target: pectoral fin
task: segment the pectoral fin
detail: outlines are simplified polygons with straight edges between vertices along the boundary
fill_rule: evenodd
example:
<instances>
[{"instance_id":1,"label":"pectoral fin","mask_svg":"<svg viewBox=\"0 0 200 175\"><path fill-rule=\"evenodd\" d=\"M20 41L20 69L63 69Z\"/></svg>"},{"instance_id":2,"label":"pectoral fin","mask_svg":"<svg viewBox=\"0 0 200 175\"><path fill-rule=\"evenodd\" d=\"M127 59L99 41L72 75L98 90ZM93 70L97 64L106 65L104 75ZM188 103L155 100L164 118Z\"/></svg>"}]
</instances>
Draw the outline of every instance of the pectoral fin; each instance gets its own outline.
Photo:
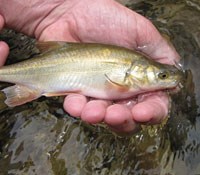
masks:
<instances>
[{"instance_id":1,"label":"pectoral fin","mask_svg":"<svg viewBox=\"0 0 200 175\"><path fill-rule=\"evenodd\" d=\"M110 85L111 85L120 91L125 91L129 90L129 86L125 83L122 81L123 82L118 82L111 79L111 77L110 79L106 73L105 76Z\"/></svg>"},{"instance_id":2,"label":"pectoral fin","mask_svg":"<svg viewBox=\"0 0 200 175\"><path fill-rule=\"evenodd\" d=\"M40 91L36 89L32 89L28 87L20 85L13 85L15 86L8 87L2 90L5 94L6 96L5 105L6 103L9 107L13 107L21 105L31 101L40 97L41 96L41 92Z\"/></svg>"}]
</instances>

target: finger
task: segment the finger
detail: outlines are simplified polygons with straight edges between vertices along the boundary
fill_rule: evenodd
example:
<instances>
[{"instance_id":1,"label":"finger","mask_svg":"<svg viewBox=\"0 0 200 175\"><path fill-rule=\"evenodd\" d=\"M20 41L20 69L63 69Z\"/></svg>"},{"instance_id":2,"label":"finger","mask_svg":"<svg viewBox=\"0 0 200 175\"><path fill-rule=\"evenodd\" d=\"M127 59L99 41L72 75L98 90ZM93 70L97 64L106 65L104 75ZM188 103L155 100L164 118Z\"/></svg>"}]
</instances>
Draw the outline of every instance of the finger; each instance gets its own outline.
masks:
<instances>
[{"instance_id":1,"label":"finger","mask_svg":"<svg viewBox=\"0 0 200 175\"><path fill-rule=\"evenodd\" d=\"M120 27L125 28L126 28L127 33L124 33L127 35L128 39L129 47L131 48L133 47L138 50L146 54L152 58L157 60L158 61L163 63L174 64L174 60L179 60L180 58L174 47L169 41L169 38L168 40L161 36L161 35L154 25L151 22L151 21L139 14L133 11L126 8L127 7L122 7L123 11L127 13L125 13L127 24L128 22L133 25L125 25ZM136 32L134 33L129 30L131 30Z\"/></svg>"},{"instance_id":2,"label":"finger","mask_svg":"<svg viewBox=\"0 0 200 175\"><path fill-rule=\"evenodd\" d=\"M81 116L81 118L82 120L93 124L98 123L103 121L106 113L106 109L110 104L110 102L109 101L99 100L93 100L89 102L88 102L83 109Z\"/></svg>"},{"instance_id":3,"label":"finger","mask_svg":"<svg viewBox=\"0 0 200 175\"><path fill-rule=\"evenodd\" d=\"M115 104L108 107L106 113L104 120L105 123L112 129L117 132L128 132L135 131L136 127L136 123L132 120L132 116L131 112L126 106L118 104Z\"/></svg>"},{"instance_id":4,"label":"finger","mask_svg":"<svg viewBox=\"0 0 200 175\"><path fill-rule=\"evenodd\" d=\"M0 66L2 66L5 62L9 52L9 48L7 44L5 42L1 41L0 42ZM2 30L4 25L4 19L0 14L0 30Z\"/></svg>"},{"instance_id":5,"label":"finger","mask_svg":"<svg viewBox=\"0 0 200 175\"><path fill-rule=\"evenodd\" d=\"M0 66L4 65L4 64L9 53L9 48L7 44L5 42L1 41L0 42Z\"/></svg>"},{"instance_id":6,"label":"finger","mask_svg":"<svg viewBox=\"0 0 200 175\"><path fill-rule=\"evenodd\" d=\"M134 134L142 128L132 120L130 120L125 123L123 123L119 125L114 126L108 125L110 129L119 134L128 134L126 133L130 134L134 133Z\"/></svg>"},{"instance_id":7,"label":"finger","mask_svg":"<svg viewBox=\"0 0 200 175\"><path fill-rule=\"evenodd\" d=\"M136 39L137 44L137 48L136 49L141 51L141 52L145 53L151 57L152 58L162 63L174 64L175 62L173 61L178 61L180 58L174 47L168 40L161 36L161 35L151 22L147 19L137 14L137 33L138 35Z\"/></svg>"},{"instance_id":8,"label":"finger","mask_svg":"<svg viewBox=\"0 0 200 175\"><path fill-rule=\"evenodd\" d=\"M66 111L67 112L71 115L75 117L80 117L83 109L87 102L88 101L86 97L82 95L78 94L71 94L69 95L65 98L63 106Z\"/></svg>"},{"instance_id":9,"label":"finger","mask_svg":"<svg viewBox=\"0 0 200 175\"><path fill-rule=\"evenodd\" d=\"M1 31L4 25L4 19L0 14L0 29Z\"/></svg>"},{"instance_id":10,"label":"finger","mask_svg":"<svg viewBox=\"0 0 200 175\"><path fill-rule=\"evenodd\" d=\"M118 104L114 104L114 105L109 106L106 112L105 118L104 120L108 125L112 125L112 126L121 124L127 122L131 117L131 112L123 105Z\"/></svg>"},{"instance_id":11,"label":"finger","mask_svg":"<svg viewBox=\"0 0 200 175\"><path fill-rule=\"evenodd\" d=\"M135 105L132 109L133 120L136 120L134 121L145 123L145 122L149 124L149 123L153 124L160 123L168 114L168 107L169 103L168 96L163 92L158 92L160 93L155 93L142 97L143 99L139 103Z\"/></svg>"}]
</instances>

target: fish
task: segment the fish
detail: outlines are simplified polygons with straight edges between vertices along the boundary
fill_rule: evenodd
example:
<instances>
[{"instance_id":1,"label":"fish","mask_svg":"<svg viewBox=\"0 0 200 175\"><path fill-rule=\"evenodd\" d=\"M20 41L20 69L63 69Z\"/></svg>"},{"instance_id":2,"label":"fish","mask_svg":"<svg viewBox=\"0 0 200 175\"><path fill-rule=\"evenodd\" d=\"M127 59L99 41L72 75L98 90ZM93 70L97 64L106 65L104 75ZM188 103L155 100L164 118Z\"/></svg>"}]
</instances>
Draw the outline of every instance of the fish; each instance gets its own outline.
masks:
<instances>
[{"instance_id":1,"label":"fish","mask_svg":"<svg viewBox=\"0 0 200 175\"><path fill-rule=\"evenodd\" d=\"M13 64L4 66L0 68L0 81L15 84L0 90L6 95L5 104L10 107L13 107L21 105L43 96L49 97L67 95L73 93L78 93L90 97L108 100L117 100L129 98L145 92L170 89L175 88L180 83L182 76L182 71L175 66L171 65L163 64L154 61L145 55L139 52L122 47L112 45L93 43L73 43L58 41L49 41L45 42L38 42L37 47L41 53L30 59Z\"/></svg>"}]
</instances>

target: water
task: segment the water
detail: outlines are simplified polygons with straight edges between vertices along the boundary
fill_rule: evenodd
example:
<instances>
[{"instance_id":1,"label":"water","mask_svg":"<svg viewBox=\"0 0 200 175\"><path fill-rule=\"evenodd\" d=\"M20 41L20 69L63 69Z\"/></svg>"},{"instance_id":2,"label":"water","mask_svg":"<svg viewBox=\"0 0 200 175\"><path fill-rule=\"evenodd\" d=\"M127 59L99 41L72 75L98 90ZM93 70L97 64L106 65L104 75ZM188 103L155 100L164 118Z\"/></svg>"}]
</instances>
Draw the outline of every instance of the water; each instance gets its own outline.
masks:
<instances>
[{"instance_id":1,"label":"water","mask_svg":"<svg viewBox=\"0 0 200 175\"><path fill-rule=\"evenodd\" d=\"M161 32L167 34L181 56L184 68L188 70L188 79L183 90L179 93L173 96L172 105L171 116L166 125L157 127L149 127L135 135L127 137L119 137L112 133L105 126L91 126L69 116L62 109L63 97L55 98L41 98L31 103L12 109L14 110L6 109L0 112L0 175L9 174L31 174L80 175L94 174L101 175L133 175L192 175L199 174L200 170L200 121L199 117L200 93L200 75L198 71L200 67L200 63L199 59L200 55L200 4L199 0L167 0L153 1L155 0L144 1L138 0L134 1L126 0L127 6L150 19L157 27ZM35 53L34 46L34 41L20 34L16 34L12 31L5 31L0 38L6 40L12 49L8 63L12 63L30 57ZM0 84L1 88L6 84Z\"/></svg>"}]
</instances>

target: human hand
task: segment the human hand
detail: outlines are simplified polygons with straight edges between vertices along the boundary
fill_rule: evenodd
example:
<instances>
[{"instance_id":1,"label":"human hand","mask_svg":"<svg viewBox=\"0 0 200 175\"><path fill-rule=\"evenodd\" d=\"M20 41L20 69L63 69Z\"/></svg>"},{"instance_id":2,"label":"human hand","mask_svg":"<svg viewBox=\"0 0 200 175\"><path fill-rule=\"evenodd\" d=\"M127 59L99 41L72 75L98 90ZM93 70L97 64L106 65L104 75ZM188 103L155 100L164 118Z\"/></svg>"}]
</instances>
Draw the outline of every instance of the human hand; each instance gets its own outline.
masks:
<instances>
[{"instance_id":1,"label":"human hand","mask_svg":"<svg viewBox=\"0 0 200 175\"><path fill-rule=\"evenodd\" d=\"M178 59L179 57L174 48L164 40L153 25L147 19L132 11L112 0L85 0L79 1L75 0L67 1L61 1L41 3L33 3L35 7L40 7L40 10L45 9L45 13L41 14L37 19L33 12L32 20L40 22L33 22L25 25L25 21L32 21L24 16L24 22L15 20L11 25L11 27L30 35L34 35L38 40L43 41L51 40L77 42L91 42L104 43L122 46L132 49L140 50L154 59L161 62L166 63L173 64L174 60ZM73 116L79 117L84 121L95 124L95 123L104 122L113 129L117 131L126 132L134 131L138 123L144 123L153 124L158 123L168 114L168 96L163 92L154 92L138 96L136 105L134 100L130 99L126 101L120 101L113 104L113 102L99 99L90 100L85 96L78 94L69 95L65 98L64 105L64 109ZM45 7L47 3L49 8Z\"/></svg>"},{"instance_id":2,"label":"human hand","mask_svg":"<svg viewBox=\"0 0 200 175\"><path fill-rule=\"evenodd\" d=\"M0 66L4 65L4 64L9 52L9 48L7 44L5 42L1 41L0 42ZM0 14L0 31L1 31L4 25L4 20L2 16Z\"/></svg>"}]
</instances>

